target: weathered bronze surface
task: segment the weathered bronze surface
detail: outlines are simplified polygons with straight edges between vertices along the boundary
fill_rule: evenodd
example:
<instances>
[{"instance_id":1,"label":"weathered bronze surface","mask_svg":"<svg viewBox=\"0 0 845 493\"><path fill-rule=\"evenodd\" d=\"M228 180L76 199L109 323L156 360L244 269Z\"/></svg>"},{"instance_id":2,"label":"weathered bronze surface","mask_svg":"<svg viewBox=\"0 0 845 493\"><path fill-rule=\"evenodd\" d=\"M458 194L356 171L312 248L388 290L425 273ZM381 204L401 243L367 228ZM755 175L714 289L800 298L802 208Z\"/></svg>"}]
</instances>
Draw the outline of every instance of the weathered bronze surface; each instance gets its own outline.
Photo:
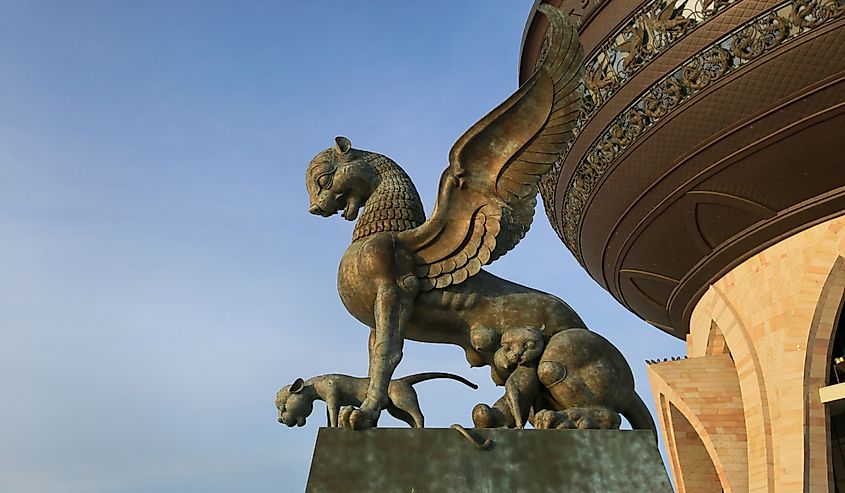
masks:
<instances>
[{"instance_id":1,"label":"weathered bronze surface","mask_svg":"<svg viewBox=\"0 0 845 493\"><path fill-rule=\"evenodd\" d=\"M645 431L593 430L468 430L481 441L492 440L492 447L479 449L458 432L450 429L377 429L358 432L325 428L319 431L306 490L310 493L383 492L424 493L547 493L552 492L587 493L670 493L672 489L656 445L650 433Z\"/></svg>"},{"instance_id":2,"label":"weathered bronze surface","mask_svg":"<svg viewBox=\"0 0 845 493\"><path fill-rule=\"evenodd\" d=\"M494 368L502 373L510 373L505 382L505 395L496 402L492 408L484 404L477 405L473 410L473 421L476 427L490 428L503 426L523 428L528 419L531 408L538 409L542 408L542 402L538 401L540 394L540 382L537 372L537 367L545 346L542 331L532 328L521 328L506 330L501 337L501 347L494 355Z\"/></svg>"},{"instance_id":3,"label":"weathered bronze surface","mask_svg":"<svg viewBox=\"0 0 845 493\"><path fill-rule=\"evenodd\" d=\"M385 156L352 147L350 140L338 136L334 146L317 154L308 167L306 178L311 213L328 217L340 211L346 220L356 220L352 242L340 262L337 291L350 314L372 329L369 340L369 386L360 407L340 412L337 423L357 429L374 427L382 410L390 406L389 389L393 372L401 360L404 339L461 346L472 366L490 365L493 381L506 386L506 396L492 408L479 406L477 425L522 427L527 419L536 427L618 428L622 412L636 428L654 429L653 420L634 390L630 369L621 354L602 337L585 329L582 319L560 298L501 279L480 268L509 252L525 236L534 216L539 179L550 170L571 138L582 103L582 52L576 32L562 12L545 4L539 8L550 20L548 38L534 74L506 101L474 125L455 144L449 154L450 164L441 177L436 207L427 221L413 183L397 164ZM544 418L533 419L530 410Z\"/></svg>"}]
</instances>

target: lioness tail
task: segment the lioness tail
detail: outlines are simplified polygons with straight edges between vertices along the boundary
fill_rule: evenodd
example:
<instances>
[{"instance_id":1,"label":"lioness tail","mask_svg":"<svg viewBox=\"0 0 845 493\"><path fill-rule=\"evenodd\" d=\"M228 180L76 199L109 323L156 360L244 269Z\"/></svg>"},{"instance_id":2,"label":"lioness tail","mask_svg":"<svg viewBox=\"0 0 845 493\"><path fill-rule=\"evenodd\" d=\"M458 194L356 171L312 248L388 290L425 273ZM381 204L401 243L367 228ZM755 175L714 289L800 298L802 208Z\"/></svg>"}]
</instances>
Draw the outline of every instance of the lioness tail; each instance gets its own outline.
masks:
<instances>
[{"instance_id":1,"label":"lioness tail","mask_svg":"<svg viewBox=\"0 0 845 493\"><path fill-rule=\"evenodd\" d=\"M440 372L427 372L425 373L421 373L406 376L399 379L413 385L417 383L429 380L442 378L455 380L464 384L473 389L477 389L479 387L472 382L458 375Z\"/></svg>"},{"instance_id":2,"label":"lioness tail","mask_svg":"<svg viewBox=\"0 0 845 493\"><path fill-rule=\"evenodd\" d=\"M656 443L658 439L656 425L650 412L640 396L635 392L627 410L623 411L622 414L629 422L634 430L650 430L654 435Z\"/></svg>"}]
</instances>

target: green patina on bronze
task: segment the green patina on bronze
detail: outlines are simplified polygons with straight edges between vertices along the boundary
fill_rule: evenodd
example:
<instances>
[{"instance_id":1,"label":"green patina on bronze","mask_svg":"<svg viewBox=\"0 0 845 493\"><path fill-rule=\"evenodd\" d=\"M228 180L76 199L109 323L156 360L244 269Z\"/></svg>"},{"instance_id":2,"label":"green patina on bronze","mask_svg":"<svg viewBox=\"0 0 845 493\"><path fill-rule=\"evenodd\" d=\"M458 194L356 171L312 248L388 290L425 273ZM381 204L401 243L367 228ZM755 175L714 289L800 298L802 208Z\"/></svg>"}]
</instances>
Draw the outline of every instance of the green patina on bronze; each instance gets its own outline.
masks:
<instances>
[{"instance_id":1,"label":"green patina on bronze","mask_svg":"<svg viewBox=\"0 0 845 493\"><path fill-rule=\"evenodd\" d=\"M492 446L487 450L479 450L460 434L450 429L376 429L357 432L336 428L319 430L306 493L384 492L423 493L483 493L504 492L537 493L544 492L592 493L673 492L652 434L646 431L588 430L472 430L480 438L492 438Z\"/></svg>"}]
</instances>

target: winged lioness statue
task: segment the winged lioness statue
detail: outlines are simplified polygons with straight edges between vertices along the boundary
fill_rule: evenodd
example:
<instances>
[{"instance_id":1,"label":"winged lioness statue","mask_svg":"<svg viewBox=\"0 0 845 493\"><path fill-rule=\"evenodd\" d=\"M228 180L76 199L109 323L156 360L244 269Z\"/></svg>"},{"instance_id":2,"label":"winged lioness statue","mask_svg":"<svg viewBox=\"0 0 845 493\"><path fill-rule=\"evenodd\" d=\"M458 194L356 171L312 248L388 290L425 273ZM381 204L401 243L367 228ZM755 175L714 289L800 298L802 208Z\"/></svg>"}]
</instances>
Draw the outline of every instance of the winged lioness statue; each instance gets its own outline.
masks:
<instances>
[{"instance_id":1,"label":"winged lioness statue","mask_svg":"<svg viewBox=\"0 0 845 493\"><path fill-rule=\"evenodd\" d=\"M630 369L621 354L602 337L585 329L584 321L564 302L556 297L494 276L481 268L513 249L530 228L536 206L539 179L550 170L571 138L582 102L582 49L575 30L562 12L544 3L538 8L550 21L544 52L534 74L513 95L459 137L449 154L449 167L443 172L433 213L426 219L417 191L407 174L392 160L380 154L353 148L348 138L337 137L334 146L317 154L307 168L306 184L310 199L309 213L328 217L340 211L346 220L356 220L351 244L342 256L338 276L338 291L347 311L369 328L369 388L360 408L346 408L340 417L341 425L358 429L372 427L388 404L388 386L402 355L404 340L454 344L464 349L468 362L474 366L490 365L493 379L499 386L508 383L508 369L496 364L496 352L511 351L502 335L512 328L531 328L541 332L546 350L535 369L542 386L528 419L537 427L619 427L618 413L624 414L635 427L654 429L650 415L634 389ZM494 427L514 420L491 415L478 418ZM494 414L502 411L479 404Z\"/></svg>"}]
</instances>

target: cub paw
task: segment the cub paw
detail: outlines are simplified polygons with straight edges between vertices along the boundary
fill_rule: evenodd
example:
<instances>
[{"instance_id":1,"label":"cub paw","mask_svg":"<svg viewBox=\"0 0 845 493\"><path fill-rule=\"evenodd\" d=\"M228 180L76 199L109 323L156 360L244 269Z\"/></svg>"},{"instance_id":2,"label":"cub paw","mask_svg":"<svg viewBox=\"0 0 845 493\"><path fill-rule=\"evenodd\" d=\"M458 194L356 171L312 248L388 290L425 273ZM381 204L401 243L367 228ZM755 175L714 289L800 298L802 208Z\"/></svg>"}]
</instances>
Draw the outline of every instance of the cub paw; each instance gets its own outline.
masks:
<instances>
[{"instance_id":1,"label":"cub paw","mask_svg":"<svg viewBox=\"0 0 845 493\"><path fill-rule=\"evenodd\" d=\"M621 415L610 408L597 406L598 407L578 408L573 408L569 411L579 429L618 429L621 425Z\"/></svg>"},{"instance_id":2,"label":"cub paw","mask_svg":"<svg viewBox=\"0 0 845 493\"><path fill-rule=\"evenodd\" d=\"M563 412L545 409L540 411L535 414L533 424L534 428L539 429L558 429L575 428L574 424L568 420L566 416Z\"/></svg>"},{"instance_id":3,"label":"cub paw","mask_svg":"<svg viewBox=\"0 0 845 493\"><path fill-rule=\"evenodd\" d=\"M621 416L611 409L604 407L573 407L558 411L544 410L537 413L535 417L535 428L546 429L618 429L621 424Z\"/></svg>"}]
</instances>

